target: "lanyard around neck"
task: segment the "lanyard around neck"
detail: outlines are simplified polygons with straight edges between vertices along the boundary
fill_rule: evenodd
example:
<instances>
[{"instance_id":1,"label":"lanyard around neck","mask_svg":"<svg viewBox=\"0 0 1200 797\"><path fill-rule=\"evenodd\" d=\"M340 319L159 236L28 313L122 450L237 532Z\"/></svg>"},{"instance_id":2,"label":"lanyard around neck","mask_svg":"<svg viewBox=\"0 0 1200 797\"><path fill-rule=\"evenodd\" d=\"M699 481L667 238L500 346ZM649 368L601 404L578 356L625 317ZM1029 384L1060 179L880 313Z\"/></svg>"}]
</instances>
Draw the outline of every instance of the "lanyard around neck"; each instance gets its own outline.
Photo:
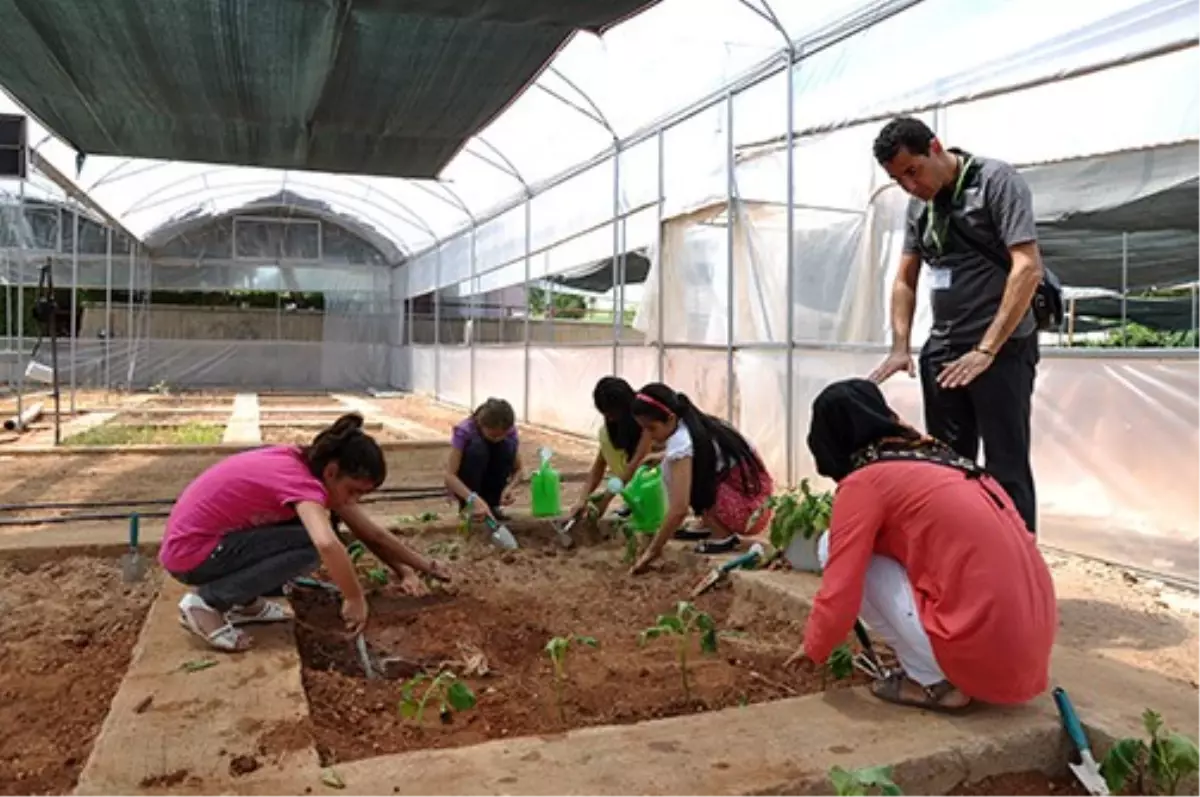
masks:
<instances>
[{"instance_id":1,"label":"lanyard around neck","mask_svg":"<svg viewBox=\"0 0 1200 797\"><path fill-rule=\"evenodd\" d=\"M934 202L930 200L927 204L930 234L939 254L943 254L944 246L944 234L948 226L949 219L947 218L939 229L937 222ZM961 164L951 201L951 212L961 196L968 170L974 161L972 156Z\"/></svg>"}]
</instances>

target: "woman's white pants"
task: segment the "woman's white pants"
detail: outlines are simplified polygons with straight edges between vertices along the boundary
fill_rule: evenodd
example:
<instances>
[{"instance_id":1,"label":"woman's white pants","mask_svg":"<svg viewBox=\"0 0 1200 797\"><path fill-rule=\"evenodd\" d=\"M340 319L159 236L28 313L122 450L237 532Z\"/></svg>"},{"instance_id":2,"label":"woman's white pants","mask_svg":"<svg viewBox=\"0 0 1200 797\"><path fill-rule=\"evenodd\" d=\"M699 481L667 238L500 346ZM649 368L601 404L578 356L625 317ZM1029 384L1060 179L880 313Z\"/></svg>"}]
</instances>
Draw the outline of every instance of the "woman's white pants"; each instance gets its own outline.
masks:
<instances>
[{"instance_id":1,"label":"woman's white pants","mask_svg":"<svg viewBox=\"0 0 1200 797\"><path fill-rule=\"evenodd\" d=\"M936 661L929 638L920 620L911 583L903 566L893 558L872 554L866 574L863 599L859 614L865 625L895 652L898 662L910 679L923 686L930 686L946 679ZM818 540L818 558L823 568L828 558L828 530Z\"/></svg>"}]
</instances>

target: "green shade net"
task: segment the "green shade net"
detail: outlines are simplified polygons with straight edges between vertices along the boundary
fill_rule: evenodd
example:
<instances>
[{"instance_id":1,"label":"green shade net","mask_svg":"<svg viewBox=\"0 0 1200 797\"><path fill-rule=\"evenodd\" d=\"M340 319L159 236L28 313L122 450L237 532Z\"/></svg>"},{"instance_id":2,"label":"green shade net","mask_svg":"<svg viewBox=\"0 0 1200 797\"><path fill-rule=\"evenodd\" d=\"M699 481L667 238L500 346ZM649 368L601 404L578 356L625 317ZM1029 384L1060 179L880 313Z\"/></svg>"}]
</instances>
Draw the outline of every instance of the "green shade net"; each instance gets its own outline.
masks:
<instances>
[{"instance_id":1,"label":"green shade net","mask_svg":"<svg viewBox=\"0 0 1200 797\"><path fill-rule=\"evenodd\" d=\"M652 4L644 0L47 0L0 0L0 84L36 117L82 153L433 179L473 134L488 124L536 75L576 29L600 30Z\"/></svg>"}]
</instances>

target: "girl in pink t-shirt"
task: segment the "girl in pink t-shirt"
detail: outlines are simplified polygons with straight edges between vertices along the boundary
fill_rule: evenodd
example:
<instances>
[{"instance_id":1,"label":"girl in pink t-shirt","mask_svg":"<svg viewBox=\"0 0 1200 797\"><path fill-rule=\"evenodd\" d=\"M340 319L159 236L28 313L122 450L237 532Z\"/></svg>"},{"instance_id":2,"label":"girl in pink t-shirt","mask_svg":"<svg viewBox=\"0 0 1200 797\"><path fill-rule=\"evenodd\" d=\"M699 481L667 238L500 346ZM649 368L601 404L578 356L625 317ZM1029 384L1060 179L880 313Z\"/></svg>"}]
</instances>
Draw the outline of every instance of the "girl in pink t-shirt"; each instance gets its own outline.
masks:
<instances>
[{"instance_id":1,"label":"girl in pink t-shirt","mask_svg":"<svg viewBox=\"0 0 1200 797\"><path fill-rule=\"evenodd\" d=\"M386 460L378 444L362 430L363 418L349 413L317 435L310 446L268 446L236 454L210 467L185 488L172 509L160 551L160 563L178 580L197 589L183 597L179 605L181 624L219 651L245 651L251 642L238 626L289 619L282 606L263 598L323 563L343 597L342 615L352 633L360 632L366 621L368 606L348 554L331 526L330 512L335 510L357 538L394 568L413 568L444 580L447 576L436 563L412 551L370 520L358 504L359 498L377 488L386 478ZM413 589L413 574L401 571L402 583Z\"/></svg>"}]
</instances>

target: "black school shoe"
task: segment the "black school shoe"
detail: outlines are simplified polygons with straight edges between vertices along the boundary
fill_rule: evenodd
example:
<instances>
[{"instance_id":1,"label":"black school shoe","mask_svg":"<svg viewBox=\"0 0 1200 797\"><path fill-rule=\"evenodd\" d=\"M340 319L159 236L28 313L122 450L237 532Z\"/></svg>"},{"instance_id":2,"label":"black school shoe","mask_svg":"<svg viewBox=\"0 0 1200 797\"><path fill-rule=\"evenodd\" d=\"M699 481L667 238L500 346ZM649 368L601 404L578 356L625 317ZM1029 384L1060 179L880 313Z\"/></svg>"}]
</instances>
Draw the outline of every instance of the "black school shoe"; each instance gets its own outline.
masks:
<instances>
[{"instance_id":1,"label":"black school shoe","mask_svg":"<svg viewBox=\"0 0 1200 797\"><path fill-rule=\"evenodd\" d=\"M738 536L735 534L717 541L707 540L699 543L694 549L695 552L702 555L707 555L726 554L735 551L740 541Z\"/></svg>"},{"instance_id":2,"label":"black school shoe","mask_svg":"<svg viewBox=\"0 0 1200 797\"><path fill-rule=\"evenodd\" d=\"M706 528L681 528L676 530L673 536L676 540L693 541L705 540L711 536L711 530Z\"/></svg>"}]
</instances>

